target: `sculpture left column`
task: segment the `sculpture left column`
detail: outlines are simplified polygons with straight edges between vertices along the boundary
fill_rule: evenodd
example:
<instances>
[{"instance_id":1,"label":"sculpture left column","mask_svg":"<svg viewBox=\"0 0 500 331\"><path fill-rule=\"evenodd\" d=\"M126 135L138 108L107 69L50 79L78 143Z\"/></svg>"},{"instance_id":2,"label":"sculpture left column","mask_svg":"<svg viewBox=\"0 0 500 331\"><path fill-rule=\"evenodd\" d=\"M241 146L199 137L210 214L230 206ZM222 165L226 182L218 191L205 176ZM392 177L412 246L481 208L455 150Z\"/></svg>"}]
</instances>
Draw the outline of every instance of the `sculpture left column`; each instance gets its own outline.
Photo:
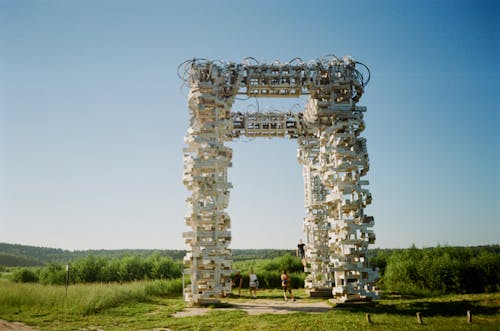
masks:
<instances>
[{"instance_id":1,"label":"sculpture left column","mask_svg":"<svg viewBox=\"0 0 500 331\"><path fill-rule=\"evenodd\" d=\"M184 262L184 274L190 274L190 283L184 287L184 300L193 304L217 303L220 296L230 291L231 253L229 246L231 239L230 218L225 210L228 205L230 184L227 178L227 170L231 165L232 149L224 145L225 141L231 140L231 107L237 87L229 76L227 71L210 62L192 64L189 79L190 91L189 95L190 125L185 141L187 146L184 150L184 171L183 182L192 195L186 199L188 210L186 217L186 224L191 227L191 231L185 232L183 236L188 247Z\"/></svg>"}]
</instances>

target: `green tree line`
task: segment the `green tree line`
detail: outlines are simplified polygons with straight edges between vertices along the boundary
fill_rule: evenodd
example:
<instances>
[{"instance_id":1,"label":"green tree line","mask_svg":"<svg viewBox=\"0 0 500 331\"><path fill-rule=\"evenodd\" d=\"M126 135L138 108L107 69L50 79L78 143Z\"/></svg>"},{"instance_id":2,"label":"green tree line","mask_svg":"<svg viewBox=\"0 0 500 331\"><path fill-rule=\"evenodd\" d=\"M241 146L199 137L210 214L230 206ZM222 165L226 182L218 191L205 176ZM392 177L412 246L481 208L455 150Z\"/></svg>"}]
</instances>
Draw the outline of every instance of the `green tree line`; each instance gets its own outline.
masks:
<instances>
[{"instance_id":1,"label":"green tree line","mask_svg":"<svg viewBox=\"0 0 500 331\"><path fill-rule=\"evenodd\" d=\"M113 258L119 258L127 255L145 257L156 253L162 256L169 257L175 260L182 259L185 254L185 250L164 250L142 249L120 249L108 250L104 249L100 250L76 250L72 251L55 248L33 246L16 244L0 243L0 265L9 266L22 266L43 265L55 262L64 263L68 261L79 260L91 255L96 257Z\"/></svg>"},{"instance_id":2,"label":"green tree line","mask_svg":"<svg viewBox=\"0 0 500 331\"><path fill-rule=\"evenodd\" d=\"M38 260L34 258L27 256L5 253L0 252L0 266L39 266L43 264Z\"/></svg>"},{"instance_id":3,"label":"green tree line","mask_svg":"<svg viewBox=\"0 0 500 331\"><path fill-rule=\"evenodd\" d=\"M76 250L72 251L55 248L43 247L15 244L0 243L0 265L7 266L30 266L43 265L54 262L64 263L68 261L78 260L86 257L92 255L96 257L115 258L119 258L126 255L145 257L156 253L166 257L170 257L175 260L180 260L185 256L186 250L170 250L166 249L162 250L144 249L84 250ZM270 259L282 256L287 253L294 254L294 250L274 249L232 249L232 257L234 261L239 261L261 259Z\"/></svg>"}]
</instances>

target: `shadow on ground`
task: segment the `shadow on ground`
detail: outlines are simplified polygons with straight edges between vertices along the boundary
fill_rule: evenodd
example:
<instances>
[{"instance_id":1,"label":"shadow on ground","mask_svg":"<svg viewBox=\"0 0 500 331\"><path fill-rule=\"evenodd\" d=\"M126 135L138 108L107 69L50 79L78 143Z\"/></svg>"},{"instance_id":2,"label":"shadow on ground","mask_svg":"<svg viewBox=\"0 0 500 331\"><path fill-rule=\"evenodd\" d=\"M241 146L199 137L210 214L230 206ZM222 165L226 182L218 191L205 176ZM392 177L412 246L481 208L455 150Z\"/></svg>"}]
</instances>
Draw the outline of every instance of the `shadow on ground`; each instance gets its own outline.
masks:
<instances>
[{"instance_id":1,"label":"shadow on ground","mask_svg":"<svg viewBox=\"0 0 500 331\"><path fill-rule=\"evenodd\" d=\"M393 304L389 302L376 303L372 305L360 305L350 304L336 306L334 310L344 310L354 312L363 312L377 314L383 313L387 314L404 315L414 315L419 312L426 316L444 316L448 317L457 316L463 316L468 309L474 314L491 315L500 314L500 308L497 306L484 306L483 303L478 300L473 300L451 301L447 302L443 301L438 302L434 301L418 300L419 301L405 303L399 302Z\"/></svg>"},{"instance_id":2,"label":"shadow on ground","mask_svg":"<svg viewBox=\"0 0 500 331\"><path fill-rule=\"evenodd\" d=\"M172 315L178 317L201 315L207 313L211 307L221 311L237 310L246 312L251 315L268 314L286 314L298 312L309 313L325 313L330 311L359 313L382 314L405 316L415 316L417 312L429 317L435 316L452 317L458 317L466 315L467 311L471 311L472 315L500 315L500 306L498 297L484 298L465 298L461 300L453 300L442 297L438 298L425 298L393 296L385 298L375 302L363 303L333 304L326 300L312 300L298 297L296 302L291 300L285 302L280 295L259 295L257 299L253 299L244 295L240 297L234 296L227 297L228 301L215 305L200 307L187 307L182 311Z\"/></svg>"}]
</instances>

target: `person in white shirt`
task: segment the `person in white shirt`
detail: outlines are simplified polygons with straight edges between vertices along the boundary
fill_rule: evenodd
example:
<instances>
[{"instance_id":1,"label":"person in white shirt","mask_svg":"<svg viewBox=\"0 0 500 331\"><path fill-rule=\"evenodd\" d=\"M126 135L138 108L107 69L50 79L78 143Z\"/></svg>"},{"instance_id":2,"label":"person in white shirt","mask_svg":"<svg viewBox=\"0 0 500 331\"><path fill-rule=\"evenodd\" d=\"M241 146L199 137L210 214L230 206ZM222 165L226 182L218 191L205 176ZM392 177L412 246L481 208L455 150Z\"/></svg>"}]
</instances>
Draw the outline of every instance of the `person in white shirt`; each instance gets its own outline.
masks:
<instances>
[{"instance_id":1,"label":"person in white shirt","mask_svg":"<svg viewBox=\"0 0 500 331\"><path fill-rule=\"evenodd\" d=\"M252 298L256 298L256 290L258 286L258 279L253 269L251 269L249 276L249 283L250 293L252 297Z\"/></svg>"}]
</instances>

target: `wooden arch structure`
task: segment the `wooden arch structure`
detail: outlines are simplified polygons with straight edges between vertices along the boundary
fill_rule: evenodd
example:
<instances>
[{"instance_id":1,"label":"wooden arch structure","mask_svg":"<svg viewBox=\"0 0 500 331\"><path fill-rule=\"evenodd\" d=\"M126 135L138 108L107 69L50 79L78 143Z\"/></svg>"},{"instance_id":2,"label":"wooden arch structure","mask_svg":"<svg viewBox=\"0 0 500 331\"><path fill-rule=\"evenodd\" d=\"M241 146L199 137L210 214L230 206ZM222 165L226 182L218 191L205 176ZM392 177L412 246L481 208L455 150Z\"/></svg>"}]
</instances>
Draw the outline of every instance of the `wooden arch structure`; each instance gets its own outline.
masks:
<instances>
[{"instance_id":1,"label":"wooden arch structure","mask_svg":"<svg viewBox=\"0 0 500 331\"><path fill-rule=\"evenodd\" d=\"M230 291L231 253L229 246L231 241L230 218L226 211L229 201L229 191L232 187L228 180L227 171L231 165L232 151L225 143L239 137L287 137L298 141L298 160L303 166L305 206L304 228L307 276L305 286L313 292L329 291L339 301L370 300L378 295L374 285L378 272L369 266L367 247L375 241L373 217L365 215L364 209L373 200L366 186L369 181L362 179L370 168L365 138L360 136L365 126L362 115L367 109L357 104L369 79L369 70L366 66L349 57L339 58L332 56L305 63L298 59L285 63L262 64L250 58L239 64L197 59L187 61L180 66L184 71L183 77L190 89L188 100L190 115L190 125L185 141L183 182L191 193L187 200L188 212L185 220L191 231L183 233L188 249L184 262L184 272L190 276L190 284L184 288L185 300L194 304L218 301L221 294ZM304 111L299 113L289 112L232 112L231 108L238 94L262 98L298 97L302 95L309 95Z\"/></svg>"}]
</instances>

